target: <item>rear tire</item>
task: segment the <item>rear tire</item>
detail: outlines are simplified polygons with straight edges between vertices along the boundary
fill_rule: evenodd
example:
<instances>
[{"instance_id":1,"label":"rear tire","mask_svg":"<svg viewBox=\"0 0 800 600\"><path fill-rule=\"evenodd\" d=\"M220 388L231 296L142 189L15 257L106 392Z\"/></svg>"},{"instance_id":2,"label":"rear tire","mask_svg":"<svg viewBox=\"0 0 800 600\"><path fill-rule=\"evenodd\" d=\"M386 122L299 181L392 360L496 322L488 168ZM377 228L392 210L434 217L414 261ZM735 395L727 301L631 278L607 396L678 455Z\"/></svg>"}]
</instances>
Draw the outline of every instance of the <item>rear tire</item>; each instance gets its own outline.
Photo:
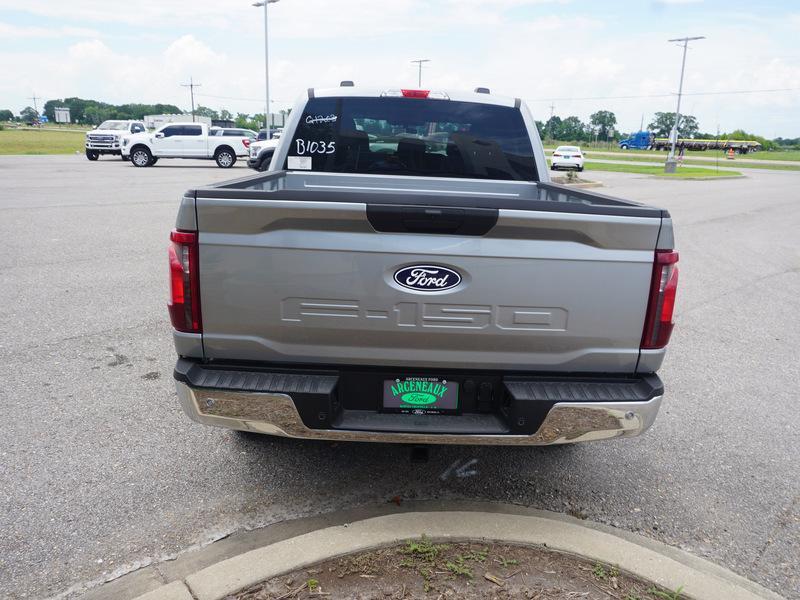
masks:
<instances>
[{"instance_id":1,"label":"rear tire","mask_svg":"<svg viewBox=\"0 0 800 600\"><path fill-rule=\"evenodd\" d=\"M143 146L140 146L133 148L130 154L130 158L133 165L137 167L147 167L153 165L153 158L154 158L148 148Z\"/></svg>"},{"instance_id":2,"label":"rear tire","mask_svg":"<svg viewBox=\"0 0 800 600\"><path fill-rule=\"evenodd\" d=\"M88 160L93 161L97 161L100 155L99 151L86 149L85 154Z\"/></svg>"},{"instance_id":3,"label":"rear tire","mask_svg":"<svg viewBox=\"0 0 800 600\"><path fill-rule=\"evenodd\" d=\"M623 150L627 150L628 148L629 147L625 144L624 144L619 147Z\"/></svg>"},{"instance_id":4,"label":"rear tire","mask_svg":"<svg viewBox=\"0 0 800 600\"><path fill-rule=\"evenodd\" d=\"M236 157L235 152L231 149L226 147L218 149L215 154L214 158L218 167L223 168L231 168L236 162Z\"/></svg>"}]
</instances>

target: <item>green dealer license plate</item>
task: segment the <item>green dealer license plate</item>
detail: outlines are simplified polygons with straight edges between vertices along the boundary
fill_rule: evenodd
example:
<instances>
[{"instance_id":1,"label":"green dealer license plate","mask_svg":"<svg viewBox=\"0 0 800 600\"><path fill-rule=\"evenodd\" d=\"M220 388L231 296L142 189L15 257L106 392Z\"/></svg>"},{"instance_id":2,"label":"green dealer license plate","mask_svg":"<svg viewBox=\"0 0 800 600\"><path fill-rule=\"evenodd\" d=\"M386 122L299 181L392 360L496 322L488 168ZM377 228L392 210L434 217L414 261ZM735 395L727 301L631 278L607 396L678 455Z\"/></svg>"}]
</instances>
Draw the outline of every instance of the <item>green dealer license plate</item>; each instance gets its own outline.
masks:
<instances>
[{"instance_id":1,"label":"green dealer license plate","mask_svg":"<svg viewBox=\"0 0 800 600\"><path fill-rule=\"evenodd\" d=\"M383 381L383 407L385 411L418 414L430 414L453 413L457 412L459 408L458 395L459 391L457 382L435 377L404 377Z\"/></svg>"}]
</instances>

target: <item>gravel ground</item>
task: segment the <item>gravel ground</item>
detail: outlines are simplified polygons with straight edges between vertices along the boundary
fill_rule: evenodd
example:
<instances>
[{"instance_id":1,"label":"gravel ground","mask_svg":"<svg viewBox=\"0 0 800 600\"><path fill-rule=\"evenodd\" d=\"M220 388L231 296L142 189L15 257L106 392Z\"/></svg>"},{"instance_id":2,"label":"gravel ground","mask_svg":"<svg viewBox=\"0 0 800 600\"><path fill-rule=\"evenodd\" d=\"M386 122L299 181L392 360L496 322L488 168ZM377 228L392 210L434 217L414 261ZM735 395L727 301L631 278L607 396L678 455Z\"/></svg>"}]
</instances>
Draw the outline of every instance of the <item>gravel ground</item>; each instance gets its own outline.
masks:
<instances>
[{"instance_id":1,"label":"gravel ground","mask_svg":"<svg viewBox=\"0 0 800 600\"><path fill-rule=\"evenodd\" d=\"M665 181L617 173L593 173L608 186L602 192L664 206L673 214L681 262L677 327L662 374L668 393L655 427L642 438L559 448L433 447L428 463L410 463L408 448L395 445L336 444L247 437L194 424L181 414L170 378L174 359L165 308L167 275L166 244L181 192L192 186L248 174L241 164L228 172L199 161L162 161L152 169L136 169L119 160L103 159L93 164L78 156L0 157L0 391L5 432L0 447L0 598L48 597L102 580L233 532L296 517L401 498L496 500L564 512L639 532L713 560L791 598L800 599L800 480L797 467L800 441L794 386L800 372L798 301L800 294L800 173L759 172L742 179L718 181ZM457 477L455 467L470 462L471 477Z\"/></svg>"}]
</instances>

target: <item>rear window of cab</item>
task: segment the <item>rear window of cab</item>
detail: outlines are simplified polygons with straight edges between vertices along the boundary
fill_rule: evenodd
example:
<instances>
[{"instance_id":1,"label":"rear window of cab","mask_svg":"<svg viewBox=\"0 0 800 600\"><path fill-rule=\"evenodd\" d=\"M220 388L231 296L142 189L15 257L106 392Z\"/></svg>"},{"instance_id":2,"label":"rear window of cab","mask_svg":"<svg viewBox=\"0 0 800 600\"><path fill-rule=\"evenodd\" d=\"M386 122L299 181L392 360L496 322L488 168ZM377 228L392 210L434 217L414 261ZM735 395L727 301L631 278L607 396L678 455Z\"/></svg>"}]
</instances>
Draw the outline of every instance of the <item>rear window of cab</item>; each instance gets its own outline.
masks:
<instances>
[{"instance_id":1,"label":"rear window of cab","mask_svg":"<svg viewBox=\"0 0 800 600\"><path fill-rule=\"evenodd\" d=\"M312 98L307 103L289 148L285 168L291 170L308 170L328 172L407 175L538 181L531 141L521 113L518 108L460 101L394 97L346 97L342 98Z\"/></svg>"}]
</instances>

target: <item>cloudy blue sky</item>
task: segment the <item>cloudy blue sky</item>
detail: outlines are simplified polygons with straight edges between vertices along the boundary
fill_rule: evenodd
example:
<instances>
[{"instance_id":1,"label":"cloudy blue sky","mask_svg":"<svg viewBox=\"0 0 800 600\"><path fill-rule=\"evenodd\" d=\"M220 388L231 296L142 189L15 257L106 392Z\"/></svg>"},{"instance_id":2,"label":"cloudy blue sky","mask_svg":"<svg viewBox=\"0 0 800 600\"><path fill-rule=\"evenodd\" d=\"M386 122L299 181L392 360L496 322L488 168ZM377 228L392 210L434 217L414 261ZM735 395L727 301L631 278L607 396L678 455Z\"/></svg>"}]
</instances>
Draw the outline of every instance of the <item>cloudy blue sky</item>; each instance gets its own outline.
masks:
<instances>
[{"instance_id":1,"label":"cloudy blue sky","mask_svg":"<svg viewBox=\"0 0 800 600\"><path fill-rule=\"evenodd\" d=\"M686 35L705 35L708 39L692 44L687 61L685 111L698 117L702 131L730 130L740 127L768 137L800 137L800 2L787 0L485 0L283 0L270 6L270 43L273 110L288 106L306 87L336 85L342 78L377 87L416 86L415 57L432 59L424 72L423 87L437 89L487 86L498 93L526 98L538 119L547 120L552 102L556 115L586 118L598 108L616 112L621 130L634 130L657 111L674 110L682 51L665 40ZM104 0L0 0L0 107L18 112L34 93L45 99L76 96L113 102L168 102L189 108L188 92L178 85L192 77L201 84L199 100L203 105L251 113L263 111L263 11L251 6L252 0L144 0L124 2ZM729 91L794 88L790 91L733 94Z\"/></svg>"}]
</instances>

